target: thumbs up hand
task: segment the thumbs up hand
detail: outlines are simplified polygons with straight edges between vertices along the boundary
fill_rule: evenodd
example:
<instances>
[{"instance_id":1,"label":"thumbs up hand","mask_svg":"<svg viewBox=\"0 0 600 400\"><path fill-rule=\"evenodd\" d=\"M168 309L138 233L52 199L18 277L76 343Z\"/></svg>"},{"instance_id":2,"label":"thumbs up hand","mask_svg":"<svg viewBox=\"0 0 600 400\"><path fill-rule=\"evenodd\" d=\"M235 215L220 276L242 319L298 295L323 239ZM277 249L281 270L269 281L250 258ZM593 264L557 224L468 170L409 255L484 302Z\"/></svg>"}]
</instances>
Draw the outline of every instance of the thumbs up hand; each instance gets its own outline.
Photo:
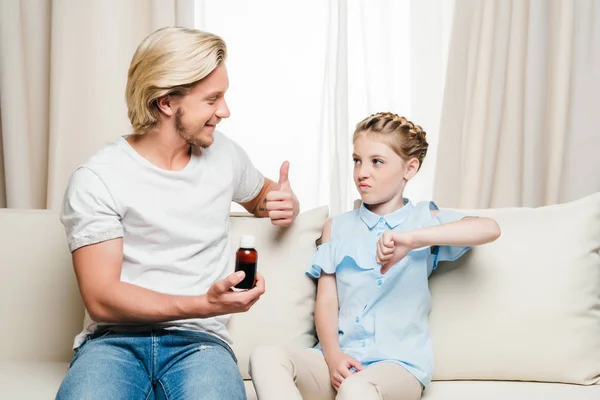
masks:
<instances>
[{"instance_id":1,"label":"thumbs up hand","mask_svg":"<svg viewBox=\"0 0 600 400\"><path fill-rule=\"evenodd\" d=\"M280 174L276 190L273 190L267 193L266 202L266 207L268 211L269 218L271 219L272 224L279 226L289 226L298 213L299 211L299 205L290 185L288 174L290 165L288 161L285 161L280 168Z\"/></svg>"},{"instance_id":2,"label":"thumbs up hand","mask_svg":"<svg viewBox=\"0 0 600 400\"><path fill-rule=\"evenodd\" d=\"M278 182L278 186L279 190L287 190L291 191L291 186L289 180L289 171L290 163L287 161L285 161L280 168L280 174Z\"/></svg>"}]
</instances>

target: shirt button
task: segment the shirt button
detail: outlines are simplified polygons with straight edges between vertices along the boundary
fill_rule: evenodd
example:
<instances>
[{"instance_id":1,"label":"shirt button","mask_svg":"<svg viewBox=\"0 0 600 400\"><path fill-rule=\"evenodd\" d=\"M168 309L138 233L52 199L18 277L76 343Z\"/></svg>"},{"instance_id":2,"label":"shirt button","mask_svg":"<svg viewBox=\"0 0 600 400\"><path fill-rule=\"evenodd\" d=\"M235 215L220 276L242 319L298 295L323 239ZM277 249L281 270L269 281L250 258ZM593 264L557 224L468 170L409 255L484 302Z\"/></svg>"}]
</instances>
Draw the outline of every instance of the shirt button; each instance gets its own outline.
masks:
<instances>
[{"instance_id":1,"label":"shirt button","mask_svg":"<svg viewBox=\"0 0 600 400\"><path fill-rule=\"evenodd\" d=\"M379 218L379 223L380 223L384 222L384 218L382 217Z\"/></svg>"},{"instance_id":2,"label":"shirt button","mask_svg":"<svg viewBox=\"0 0 600 400\"><path fill-rule=\"evenodd\" d=\"M359 317L356 317L355 320L356 323L360 322L359 321Z\"/></svg>"},{"instance_id":3,"label":"shirt button","mask_svg":"<svg viewBox=\"0 0 600 400\"><path fill-rule=\"evenodd\" d=\"M364 347L362 348L366 347L366 343L363 341L361 345L361 347Z\"/></svg>"},{"instance_id":4,"label":"shirt button","mask_svg":"<svg viewBox=\"0 0 600 400\"><path fill-rule=\"evenodd\" d=\"M377 235L377 237L380 237L382 234L382 232L378 232Z\"/></svg>"},{"instance_id":5,"label":"shirt button","mask_svg":"<svg viewBox=\"0 0 600 400\"><path fill-rule=\"evenodd\" d=\"M377 286L381 286L383 284L383 280L380 278L381 279L377 279L376 284L377 282Z\"/></svg>"}]
</instances>

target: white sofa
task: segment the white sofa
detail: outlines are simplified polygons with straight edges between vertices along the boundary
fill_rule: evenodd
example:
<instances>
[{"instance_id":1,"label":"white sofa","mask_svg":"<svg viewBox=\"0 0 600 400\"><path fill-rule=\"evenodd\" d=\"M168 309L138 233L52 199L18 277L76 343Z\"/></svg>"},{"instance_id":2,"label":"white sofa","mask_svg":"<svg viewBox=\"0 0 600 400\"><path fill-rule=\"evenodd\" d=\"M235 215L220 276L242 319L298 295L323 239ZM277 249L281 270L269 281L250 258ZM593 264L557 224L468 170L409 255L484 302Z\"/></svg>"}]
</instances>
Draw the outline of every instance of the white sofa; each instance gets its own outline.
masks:
<instances>
[{"instance_id":1,"label":"white sofa","mask_svg":"<svg viewBox=\"0 0 600 400\"><path fill-rule=\"evenodd\" d=\"M600 197L599 193L571 203L534 209L522 208L464 211L469 214L494 216L502 228L502 236L496 242L473 249L457 262L441 264L430 280L433 302L430 318L435 357L434 382L425 390L424 400L526 400L534 399L599 400L600 393ZM81 330L84 313L73 272L63 229L55 213L41 210L0 210L0 321L0 399L54 399L72 354L71 346L74 335ZM247 380L248 398L255 398L247 368L250 351L259 344L272 343L298 347L311 346L315 343L313 317L315 285L303 272L314 250L328 211L322 207L301 214L292 228L284 230L271 226L267 220L232 214L232 252L241 233L256 234L260 270L266 278L267 292L249 313L233 315L229 326L242 373Z\"/></svg>"}]
</instances>

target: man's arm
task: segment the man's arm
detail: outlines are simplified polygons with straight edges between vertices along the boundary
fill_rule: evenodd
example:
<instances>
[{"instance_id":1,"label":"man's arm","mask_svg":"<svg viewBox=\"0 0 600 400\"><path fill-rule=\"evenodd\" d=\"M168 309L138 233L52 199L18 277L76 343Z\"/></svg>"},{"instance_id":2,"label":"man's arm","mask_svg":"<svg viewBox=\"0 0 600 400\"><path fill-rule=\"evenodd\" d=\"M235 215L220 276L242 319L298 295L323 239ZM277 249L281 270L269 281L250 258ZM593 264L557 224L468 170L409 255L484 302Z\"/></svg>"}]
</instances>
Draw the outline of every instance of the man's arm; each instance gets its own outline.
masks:
<instances>
[{"instance_id":1,"label":"man's arm","mask_svg":"<svg viewBox=\"0 0 600 400\"><path fill-rule=\"evenodd\" d=\"M243 275L233 274L213 284L206 294L197 296L180 296L163 294L121 281L120 277L123 258L123 238L120 238L82 247L74 251L72 255L74 268L83 301L93 321L113 323L152 323L191 318L207 318L213 316L247 311L264 292L264 280L258 275L256 287L246 292L235 292L228 290L243 279Z\"/></svg>"},{"instance_id":2,"label":"man's arm","mask_svg":"<svg viewBox=\"0 0 600 400\"><path fill-rule=\"evenodd\" d=\"M264 177L264 183L262 188L256 197L248 202L240 203L247 211L258 217L269 217L272 221L274 225L283 226L289 226L292 222L299 212L299 202L292 189L288 178L289 162L284 162L280 170L280 177L278 183Z\"/></svg>"},{"instance_id":3,"label":"man's arm","mask_svg":"<svg viewBox=\"0 0 600 400\"><path fill-rule=\"evenodd\" d=\"M248 212L253 214L257 217L268 217L267 202L267 193L277 190L277 184L271 180L265 177L263 185L260 191L255 198L249 201L244 203L240 203Z\"/></svg>"}]
</instances>

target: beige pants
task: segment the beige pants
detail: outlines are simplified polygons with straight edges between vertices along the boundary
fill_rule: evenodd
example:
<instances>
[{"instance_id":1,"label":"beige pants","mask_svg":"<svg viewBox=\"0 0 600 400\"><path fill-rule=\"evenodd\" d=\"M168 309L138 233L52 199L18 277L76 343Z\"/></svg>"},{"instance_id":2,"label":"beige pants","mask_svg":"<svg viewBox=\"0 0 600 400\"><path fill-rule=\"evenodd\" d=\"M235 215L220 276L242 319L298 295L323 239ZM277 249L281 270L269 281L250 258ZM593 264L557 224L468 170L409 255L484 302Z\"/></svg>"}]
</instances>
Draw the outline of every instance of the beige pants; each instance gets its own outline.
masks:
<instances>
[{"instance_id":1,"label":"beige pants","mask_svg":"<svg viewBox=\"0 0 600 400\"><path fill-rule=\"evenodd\" d=\"M422 387L419 381L401 366L392 362L383 362L374 364L350 376L343 381L338 392L331 386L328 368L323 356L314 350L287 350L282 347L270 346L264 346L257 348L250 356L250 372L259 400L347 400L351 399L364 400L376 399L397 400L420 400L422 391Z\"/></svg>"}]
</instances>

